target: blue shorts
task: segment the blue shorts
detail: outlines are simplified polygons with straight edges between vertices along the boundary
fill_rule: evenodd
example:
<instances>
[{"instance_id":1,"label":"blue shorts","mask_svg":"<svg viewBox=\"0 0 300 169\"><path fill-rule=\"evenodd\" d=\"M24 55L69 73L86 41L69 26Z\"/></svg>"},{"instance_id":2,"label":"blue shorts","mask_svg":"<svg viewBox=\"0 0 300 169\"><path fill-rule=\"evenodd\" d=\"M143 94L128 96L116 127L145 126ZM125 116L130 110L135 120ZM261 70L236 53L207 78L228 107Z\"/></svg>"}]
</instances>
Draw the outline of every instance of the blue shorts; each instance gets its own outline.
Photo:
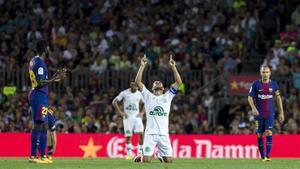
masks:
<instances>
[{"instance_id":1,"label":"blue shorts","mask_svg":"<svg viewBox=\"0 0 300 169\"><path fill-rule=\"evenodd\" d=\"M55 125L56 119L54 115L53 114L48 112L48 127L50 131L55 131L56 130L56 126Z\"/></svg>"},{"instance_id":2,"label":"blue shorts","mask_svg":"<svg viewBox=\"0 0 300 169\"><path fill-rule=\"evenodd\" d=\"M256 123L256 127L257 133L262 134L266 131L264 130L270 130L272 131L274 127L274 116L273 116L269 118L265 118L260 116L256 116L255 118L256 122L254 123Z\"/></svg>"},{"instance_id":3,"label":"blue shorts","mask_svg":"<svg viewBox=\"0 0 300 169\"><path fill-rule=\"evenodd\" d=\"M34 123L47 122L48 120L48 100L47 95L40 91L36 90L32 90L29 94L28 98L29 102L31 108L32 118L34 122Z\"/></svg>"}]
</instances>

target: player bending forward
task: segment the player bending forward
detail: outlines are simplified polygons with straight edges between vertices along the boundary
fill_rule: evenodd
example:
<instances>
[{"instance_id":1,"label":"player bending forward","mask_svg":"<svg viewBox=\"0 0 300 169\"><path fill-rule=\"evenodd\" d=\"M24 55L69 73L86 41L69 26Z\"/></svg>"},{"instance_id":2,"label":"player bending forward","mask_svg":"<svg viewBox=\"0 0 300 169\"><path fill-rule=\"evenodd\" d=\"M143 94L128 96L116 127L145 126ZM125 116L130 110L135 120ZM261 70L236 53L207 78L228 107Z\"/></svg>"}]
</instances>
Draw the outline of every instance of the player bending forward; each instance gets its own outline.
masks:
<instances>
[{"instance_id":1,"label":"player bending forward","mask_svg":"<svg viewBox=\"0 0 300 169\"><path fill-rule=\"evenodd\" d=\"M112 103L117 112L123 117L124 132L126 137L126 150L127 154L126 159L132 159L132 148L131 139L132 133L133 131L139 135L138 155L143 153L143 134L144 128L143 124L142 119L144 113L143 109L141 105L143 104L142 100L142 96L135 83L136 82L131 82L130 87L130 88L123 91L114 99ZM122 100L123 104L123 112L121 109L119 105ZM142 111L140 111L140 106L141 108Z\"/></svg>"},{"instance_id":2,"label":"player bending forward","mask_svg":"<svg viewBox=\"0 0 300 169\"><path fill-rule=\"evenodd\" d=\"M135 81L138 87L142 94L144 102L147 121L145 132L143 148L144 148L144 156L137 156L134 158L134 162L150 162L154 152L156 145L158 148L158 154L160 162L172 162L172 149L170 140L169 135L169 114L172 100L176 94L178 88L182 83L181 78L177 70L175 62L170 55L169 65L171 66L175 78L175 82L168 91L164 93L164 89L163 85L161 81L154 81L152 88L152 93L147 89L141 81L144 70L147 63L146 57L144 56L141 61L141 64L136 77Z\"/></svg>"}]
</instances>

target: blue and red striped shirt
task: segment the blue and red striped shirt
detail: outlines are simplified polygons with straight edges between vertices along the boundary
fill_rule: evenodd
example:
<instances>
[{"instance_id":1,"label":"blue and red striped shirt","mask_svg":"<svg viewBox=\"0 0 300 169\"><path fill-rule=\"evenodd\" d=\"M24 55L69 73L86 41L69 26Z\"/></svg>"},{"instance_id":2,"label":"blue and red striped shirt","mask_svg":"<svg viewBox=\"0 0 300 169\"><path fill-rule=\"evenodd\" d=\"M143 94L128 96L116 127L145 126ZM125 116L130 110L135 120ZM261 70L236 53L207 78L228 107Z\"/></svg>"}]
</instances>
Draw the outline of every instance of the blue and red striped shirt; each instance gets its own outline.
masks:
<instances>
[{"instance_id":1,"label":"blue and red striped shirt","mask_svg":"<svg viewBox=\"0 0 300 169\"><path fill-rule=\"evenodd\" d=\"M265 118L269 118L273 116L274 116L275 111L274 108L274 95L278 95L280 94L278 85L275 81L271 80L267 83L263 83L261 80L258 80L254 81L250 89L248 96L249 96L253 97L255 105L259 113L259 115Z\"/></svg>"}]
</instances>

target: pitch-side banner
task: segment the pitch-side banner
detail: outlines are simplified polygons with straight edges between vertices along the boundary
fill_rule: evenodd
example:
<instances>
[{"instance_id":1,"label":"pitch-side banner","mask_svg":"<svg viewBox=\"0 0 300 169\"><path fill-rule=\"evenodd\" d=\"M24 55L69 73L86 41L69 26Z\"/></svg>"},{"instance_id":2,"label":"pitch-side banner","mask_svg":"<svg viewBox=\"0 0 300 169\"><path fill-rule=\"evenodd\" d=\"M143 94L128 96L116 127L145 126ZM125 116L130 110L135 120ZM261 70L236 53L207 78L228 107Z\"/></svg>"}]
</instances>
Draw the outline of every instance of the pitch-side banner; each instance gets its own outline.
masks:
<instances>
[{"instance_id":1,"label":"pitch-side banner","mask_svg":"<svg viewBox=\"0 0 300 169\"><path fill-rule=\"evenodd\" d=\"M231 95L237 94L238 95L247 95L252 84L252 82L260 78L258 77L260 76L256 76L248 75L250 76L244 75L245 76L239 75L233 75L235 76L230 76L228 82L228 87L230 96Z\"/></svg>"},{"instance_id":2,"label":"pitch-side banner","mask_svg":"<svg viewBox=\"0 0 300 169\"><path fill-rule=\"evenodd\" d=\"M173 149L173 156L177 158L258 158L259 156L256 144L256 135L171 135L171 142ZM123 135L113 134L58 134L58 140L57 149L55 153L55 157L72 157L95 158L102 157L117 158L121 158L125 156L125 139ZM0 157L28 157L30 150L30 134L24 133L0 133ZM300 135L275 135L273 139L273 145L271 155L273 157L296 158L300 158ZM133 136L133 152L136 153L137 141L137 136Z\"/></svg>"}]
</instances>

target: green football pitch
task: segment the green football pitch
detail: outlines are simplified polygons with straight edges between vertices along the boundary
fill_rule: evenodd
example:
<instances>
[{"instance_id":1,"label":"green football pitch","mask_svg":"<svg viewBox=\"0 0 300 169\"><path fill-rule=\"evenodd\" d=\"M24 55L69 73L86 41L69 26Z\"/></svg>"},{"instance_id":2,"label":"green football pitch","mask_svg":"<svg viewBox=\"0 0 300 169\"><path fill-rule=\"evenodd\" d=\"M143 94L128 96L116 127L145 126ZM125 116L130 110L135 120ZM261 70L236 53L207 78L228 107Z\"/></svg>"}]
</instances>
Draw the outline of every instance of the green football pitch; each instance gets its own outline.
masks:
<instances>
[{"instance_id":1,"label":"green football pitch","mask_svg":"<svg viewBox=\"0 0 300 169\"><path fill-rule=\"evenodd\" d=\"M258 160L236 159L174 159L174 162L170 164L162 163L161 164L158 160L154 160L150 163L133 163L132 161L123 159L90 159L68 158L55 158L53 164L36 164L28 163L27 159L23 158L0 158L0 169L300 169L300 159L274 159L270 162L262 162Z\"/></svg>"}]
</instances>

